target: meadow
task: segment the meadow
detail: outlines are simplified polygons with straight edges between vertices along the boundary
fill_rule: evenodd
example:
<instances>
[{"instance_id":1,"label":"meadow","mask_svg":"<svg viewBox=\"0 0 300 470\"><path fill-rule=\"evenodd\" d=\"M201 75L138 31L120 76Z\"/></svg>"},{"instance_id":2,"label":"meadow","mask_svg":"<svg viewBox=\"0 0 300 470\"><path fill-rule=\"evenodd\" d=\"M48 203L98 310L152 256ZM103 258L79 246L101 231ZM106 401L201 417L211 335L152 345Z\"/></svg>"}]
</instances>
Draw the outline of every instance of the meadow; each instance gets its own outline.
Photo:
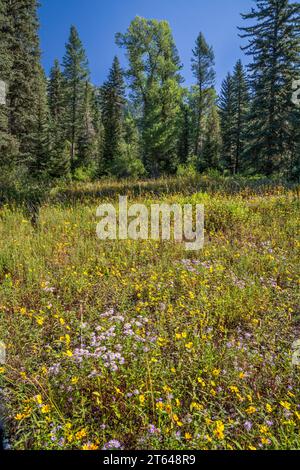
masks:
<instances>
[{"instance_id":1,"label":"meadow","mask_svg":"<svg viewBox=\"0 0 300 470\"><path fill-rule=\"evenodd\" d=\"M178 178L151 182L78 184L56 190L43 201L38 227L34 228L20 204L5 203L0 209L0 338L7 346L7 363L0 368L1 399L5 407L6 426L13 449L123 449L222 450L300 449L300 368L292 365L292 343L300 337L299 283L299 188L264 182L228 181L221 182L208 178L186 180ZM205 205L205 248L198 252L186 252L183 244L171 242L137 241L99 241L96 236L96 209L100 202L117 200L119 194L129 196L131 201L149 204L155 202L200 203Z\"/></svg>"}]
</instances>

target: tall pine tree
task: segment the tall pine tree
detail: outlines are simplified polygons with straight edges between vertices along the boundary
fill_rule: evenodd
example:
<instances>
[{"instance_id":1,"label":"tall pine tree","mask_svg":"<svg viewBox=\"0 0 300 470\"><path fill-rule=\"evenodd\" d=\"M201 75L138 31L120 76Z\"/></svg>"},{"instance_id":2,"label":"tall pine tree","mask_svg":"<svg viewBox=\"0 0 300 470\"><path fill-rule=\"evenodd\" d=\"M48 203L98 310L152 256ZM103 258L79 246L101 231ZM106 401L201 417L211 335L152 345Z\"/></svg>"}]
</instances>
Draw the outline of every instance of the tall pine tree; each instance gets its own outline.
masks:
<instances>
[{"instance_id":1,"label":"tall pine tree","mask_svg":"<svg viewBox=\"0 0 300 470\"><path fill-rule=\"evenodd\" d=\"M10 22L12 19L8 17L8 11L7 13L8 4L7 0L0 0L0 81L2 82L4 97L3 95L4 103L0 103L0 164L2 169L6 166L11 167L13 157L16 156L18 148L17 141L10 133L9 124L9 105L7 97L8 87L10 80L13 58L13 54L9 47L11 35L11 26Z\"/></svg>"},{"instance_id":2,"label":"tall pine tree","mask_svg":"<svg viewBox=\"0 0 300 470\"><path fill-rule=\"evenodd\" d=\"M40 60L40 55L38 31L39 24L38 23L37 10L38 4L36 0L18 0L17 2L8 0L1 0L2 10L4 13L4 45L5 49L4 58L7 79L8 93L7 97L8 113L7 117L9 134L19 143L20 156L23 162L28 165L32 160L38 157L37 153L39 150L36 145L37 142L36 135L39 124L39 115L41 99L44 100L45 97L41 97Z\"/></svg>"},{"instance_id":3,"label":"tall pine tree","mask_svg":"<svg viewBox=\"0 0 300 470\"><path fill-rule=\"evenodd\" d=\"M76 28L72 25L70 32L69 40L66 46L66 52L63 61L63 73L65 81L65 96L66 118L66 132L67 138L70 143L71 172L74 173L76 167L80 166L80 155L77 154L78 148L78 143L79 135L83 125L84 116L83 112L84 108L84 101L86 85L89 75L88 62L84 48L77 32Z\"/></svg>"},{"instance_id":4,"label":"tall pine tree","mask_svg":"<svg viewBox=\"0 0 300 470\"><path fill-rule=\"evenodd\" d=\"M215 76L214 65L214 51L207 43L203 34L201 32L197 38L195 47L193 51L192 64L192 69L196 82L195 93L196 97L195 108L195 121L196 125L194 133L194 151L196 156L198 157L202 151L204 135L203 128L203 121L205 117L206 94L206 90L214 87Z\"/></svg>"},{"instance_id":5,"label":"tall pine tree","mask_svg":"<svg viewBox=\"0 0 300 470\"><path fill-rule=\"evenodd\" d=\"M250 118L249 135L250 139L248 149L249 157L252 157L255 168L269 175L289 165L293 150L294 130L292 119L292 104L291 100L292 88L292 83L299 70L299 15L300 7L298 3L291 3L287 0L256 0L256 6L250 13L242 15L244 20L250 20L254 25L240 28L242 38L248 39L248 44L243 48L248 56L252 56L253 60L249 67L253 96L252 108Z\"/></svg>"},{"instance_id":6,"label":"tall pine tree","mask_svg":"<svg viewBox=\"0 0 300 470\"><path fill-rule=\"evenodd\" d=\"M118 58L115 57L107 80L102 87L102 118L104 129L104 142L102 166L104 173L109 174L112 172L116 162L120 156L123 138L123 128L125 99L125 87L122 70Z\"/></svg>"},{"instance_id":7,"label":"tall pine tree","mask_svg":"<svg viewBox=\"0 0 300 470\"><path fill-rule=\"evenodd\" d=\"M236 114L235 103L234 84L232 75L229 72L222 84L220 98L219 102L221 121L222 138L223 142L222 147L222 162L226 170L227 168L232 173L234 173L235 163L235 136L236 132L235 125L235 118Z\"/></svg>"},{"instance_id":8,"label":"tall pine tree","mask_svg":"<svg viewBox=\"0 0 300 470\"><path fill-rule=\"evenodd\" d=\"M58 60L56 59L52 68L51 67L48 83L48 97L50 116L50 151L48 169L49 176L56 178L60 178L68 176L70 172L70 146L67 140L66 118L65 95L65 87L64 78Z\"/></svg>"}]
</instances>

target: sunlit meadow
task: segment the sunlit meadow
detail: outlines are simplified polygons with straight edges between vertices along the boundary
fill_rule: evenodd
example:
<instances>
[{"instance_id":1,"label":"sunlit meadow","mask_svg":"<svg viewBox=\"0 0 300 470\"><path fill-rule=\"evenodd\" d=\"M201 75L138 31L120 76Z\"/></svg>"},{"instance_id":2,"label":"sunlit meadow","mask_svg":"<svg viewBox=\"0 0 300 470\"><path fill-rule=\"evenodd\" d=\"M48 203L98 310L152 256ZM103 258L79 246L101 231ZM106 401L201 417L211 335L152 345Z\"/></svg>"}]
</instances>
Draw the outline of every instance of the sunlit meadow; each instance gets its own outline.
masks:
<instances>
[{"instance_id":1,"label":"sunlit meadow","mask_svg":"<svg viewBox=\"0 0 300 470\"><path fill-rule=\"evenodd\" d=\"M0 383L11 447L15 449L244 449L300 449L300 369L292 365L292 344L300 335L299 288L299 191L278 186L266 187L263 183L247 187L233 183L216 190L213 181L171 183L164 180L125 186L117 183L80 186L55 192L42 206L39 227L34 229L22 208L6 206L0 209L0 339L7 345L7 364L0 369ZM186 252L183 244L168 242L99 241L96 236L96 209L101 201L117 201L118 194L128 194L131 201L149 204L155 202L204 203L206 213L205 248L198 252Z\"/></svg>"}]
</instances>

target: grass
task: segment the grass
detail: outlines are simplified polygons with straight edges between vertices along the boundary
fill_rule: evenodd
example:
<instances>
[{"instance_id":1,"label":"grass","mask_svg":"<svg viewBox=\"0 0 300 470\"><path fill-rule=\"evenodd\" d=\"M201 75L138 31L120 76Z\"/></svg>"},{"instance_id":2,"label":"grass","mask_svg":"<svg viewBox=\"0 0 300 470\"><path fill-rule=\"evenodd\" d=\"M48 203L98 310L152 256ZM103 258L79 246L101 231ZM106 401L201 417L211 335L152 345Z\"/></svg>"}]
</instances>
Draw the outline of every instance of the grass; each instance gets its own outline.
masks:
<instances>
[{"instance_id":1,"label":"grass","mask_svg":"<svg viewBox=\"0 0 300 470\"><path fill-rule=\"evenodd\" d=\"M0 338L7 346L7 364L0 368L0 382L12 448L17 449L98 449L107 448L140 449L300 449L300 389L299 368L292 365L292 342L300 336L299 288L299 191L278 186L246 184L220 186L211 181L205 184L163 181L135 184L104 183L63 189L44 202L41 211L39 228L35 230L19 207L3 206L0 210ZM116 199L118 192L131 195L131 201L149 203L155 202L204 203L206 212L206 241L204 250L194 253L185 251L183 245L170 242L138 241L101 242L96 237L96 208L100 201Z\"/></svg>"}]
</instances>

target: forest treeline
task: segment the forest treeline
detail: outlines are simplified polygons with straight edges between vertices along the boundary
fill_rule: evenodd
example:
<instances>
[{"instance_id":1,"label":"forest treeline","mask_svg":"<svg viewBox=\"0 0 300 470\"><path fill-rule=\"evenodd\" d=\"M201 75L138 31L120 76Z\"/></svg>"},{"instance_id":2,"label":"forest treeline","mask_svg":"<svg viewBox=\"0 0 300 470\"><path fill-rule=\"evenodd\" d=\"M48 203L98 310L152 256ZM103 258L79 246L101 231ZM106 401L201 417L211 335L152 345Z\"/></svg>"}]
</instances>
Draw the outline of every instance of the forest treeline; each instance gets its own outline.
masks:
<instances>
[{"instance_id":1,"label":"forest treeline","mask_svg":"<svg viewBox=\"0 0 300 470\"><path fill-rule=\"evenodd\" d=\"M219 97L215 89L215 59L213 49L200 31L191 53L191 61L194 83L190 89L186 88L181 73L182 65L168 22L135 17L125 32L116 34L117 45L126 52L128 68L123 70L117 57L113 59L111 69L104 84L98 88L91 82L87 56L77 30L72 26L62 62L56 60L47 78L41 64L41 55L38 32L39 26L36 0L0 0L0 79L7 84L6 106L0 104L0 160L1 178L29 177L38 180L54 180L58 178L91 179L105 176L132 177L194 174L198 172L216 171L227 174L262 174L268 176L275 174L296 178L300 177L300 108L292 103L293 82L300 78L300 5L286 0L257 0L251 12L243 14L239 31L241 46L250 59L249 67L244 68L240 59L224 79Z\"/></svg>"}]
</instances>

